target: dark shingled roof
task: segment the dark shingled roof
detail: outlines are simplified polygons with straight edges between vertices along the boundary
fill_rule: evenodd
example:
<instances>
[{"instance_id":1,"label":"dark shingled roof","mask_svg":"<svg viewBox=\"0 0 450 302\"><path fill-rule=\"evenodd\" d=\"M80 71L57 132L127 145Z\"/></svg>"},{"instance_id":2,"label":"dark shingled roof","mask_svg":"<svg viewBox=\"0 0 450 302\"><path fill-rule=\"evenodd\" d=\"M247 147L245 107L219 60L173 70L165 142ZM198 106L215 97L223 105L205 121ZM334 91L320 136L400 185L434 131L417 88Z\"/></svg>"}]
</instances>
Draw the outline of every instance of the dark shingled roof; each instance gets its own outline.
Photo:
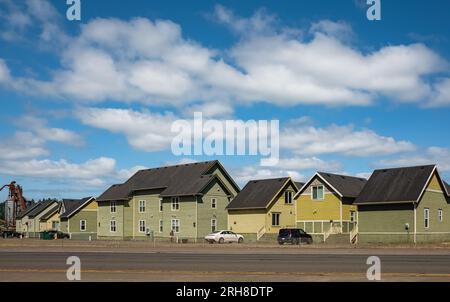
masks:
<instances>
[{"instance_id":1,"label":"dark shingled roof","mask_svg":"<svg viewBox=\"0 0 450 302\"><path fill-rule=\"evenodd\" d=\"M30 212L37 207L40 206L39 203L35 203L31 205L31 206L24 210L17 214L16 219L20 219L24 217Z\"/></svg>"},{"instance_id":2,"label":"dark shingled roof","mask_svg":"<svg viewBox=\"0 0 450 302\"><path fill-rule=\"evenodd\" d=\"M296 182L294 181L295 184L299 190L306 184L302 182Z\"/></svg>"},{"instance_id":3,"label":"dark shingled roof","mask_svg":"<svg viewBox=\"0 0 450 302\"><path fill-rule=\"evenodd\" d=\"M60 218L69 218L82 206L94 197L84 197L86 198L78 199L63 199L62 201L65 212L60 215Z\"/></svg>"},{"instance_id":4,"label":"dark shingled roof","mask_svg":"<svg viewBox=\"0 0 450 302\"><path fill-rule=\"evenodd\" d=\"M45 222L46 221L53 215L57 212L60 206L59 202L58 204L54 205L49 211L40 218L40 220Z\"/></svg>"},{"instance_id":5,"label":"dark shingled roof","mask_svg":"<svg viewBox=\"0 0 450 302\"><path fill-rule=\"evenodd\" d=\"M450 186L445 180L444 182L447 192L447 193L450 197Z\"/></svg>"},{"instance_id":6,"label":"dark shingled roof","mask_svg":"<svg viewBox=\"0 0 450 302\"><path fill-rule=\"evenodd\" d=\"M282 188L290 178L286 177L285 178L267 179L259 180L255 180L249 181L246 185L229 204L226 209L265 209L271 201L275 196Z\"/></svg>"},{"instance_id":7,"label":"dark shingled roof","mask_svg":"<svg viewBox=\"0 0 450 302\"><path fill-rule=\"evenodd\" d=\"M355 177L344 175L340 175L323 172L317 172L321 177L338 191L343 197L350 198L354 198L358 197L363 188L366 184L367 180L363 178Z\"/></svg>"},{"instance_id":8,"label":"dark shingled roof","mask_svg":"<svg viewBox=\"0 0 450 302\"><path fill-rule=\"evenodd\" d=\"M418 200L422 191L435 168L435 165L429 165L425 166L407 167L402 168L384 169L375 170L360 195L355 202L356 204L395 202L412 202Z\"/></svg>"},{"instance_id":9,"label":"dark shingled roof","mask_svg":"<svg viewBox=\"0 0 450 302\"><path fill-rule=\"evenodd\" d=\"M31 218L34 218L56 201L52 200L47 200L49 201L44 201L37 203L31 208L22 214L18 216L19 219L24 217L27 216Z\"/></svg>"},{"instance_id":10,"label":"dark shingled roof","mask_svg":"<svg viewBox=\"0 0 450 302\"><path fill-rule=\"evenodd\" d=\"M136 173L129 179L125 183L113 185L97 198L98 201L117 200L127 199L132 192L141 190L162 189L161 196L184 196L200 194L202 189L215 177L207 173L216 165L220 165L219 161L210 161L155 168L151 169L141 170ZM229 178L233 186L239 191L239 188L224 169L224 172Z\"/></svg>"}]
</instances>

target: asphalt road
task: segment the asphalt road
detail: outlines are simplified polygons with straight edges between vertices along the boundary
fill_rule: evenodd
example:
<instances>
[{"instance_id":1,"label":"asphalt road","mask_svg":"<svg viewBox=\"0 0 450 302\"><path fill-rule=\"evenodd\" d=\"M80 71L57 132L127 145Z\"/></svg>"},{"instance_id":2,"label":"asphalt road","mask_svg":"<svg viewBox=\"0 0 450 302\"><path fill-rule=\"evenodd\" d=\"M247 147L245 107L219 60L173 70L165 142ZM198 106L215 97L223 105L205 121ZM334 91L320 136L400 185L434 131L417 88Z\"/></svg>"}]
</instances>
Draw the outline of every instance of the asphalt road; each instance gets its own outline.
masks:
<instances>
[{"instance_id":1,"label":"asphalt road","mask_svg":"<svg viewBox=\"0 0 450 302\"><path fill-rule=\"evenodd\" d=\"M220 253L150 252L58 252L34 252L0 251L0 281L66 281L66 271L69 266L65 263L69 256L78 256L81 261L81 281L246 281L367 281L366 272L369 266L365 263L370 254L282 254ZM422 254L412 255L380 255L382 281L450 281L450 254L442 255L428 255Z\"/></svg>"}]
</instances>

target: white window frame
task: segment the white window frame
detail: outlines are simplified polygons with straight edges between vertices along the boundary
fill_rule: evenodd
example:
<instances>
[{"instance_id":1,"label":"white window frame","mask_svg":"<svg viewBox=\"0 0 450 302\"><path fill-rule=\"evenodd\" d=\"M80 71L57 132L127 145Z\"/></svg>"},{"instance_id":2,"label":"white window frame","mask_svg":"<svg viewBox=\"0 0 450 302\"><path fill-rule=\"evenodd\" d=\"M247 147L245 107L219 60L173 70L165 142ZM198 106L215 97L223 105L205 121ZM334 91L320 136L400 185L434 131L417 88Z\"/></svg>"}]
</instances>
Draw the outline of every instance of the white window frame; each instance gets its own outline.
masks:
<instances>
[{"instance_id":1,"label":"white window frame","mask_svg":"<svg viewBox=\"0 0 450 302\"><path fill-rule=\"evenodd\" d=\"M110 220L110 233L116 233L117 231L117 224L116 220ZM113 231L113 227L114 225L114 229Z\"/></svg>"},{"instance_id":2,"label":"white window frame","mask_svg":"<svg viewBox=\"0 0 450 302\"><path fill-rule=\"evenodd\" d=\"M323 185L313 185L315 186L311 186L311 199L316 201L320 201L325 199L325 186ZM322 198L314 198L314 188L317 188L317 193L320 186L322 189Z\"/></svg>"},{"instance_id":3,"label":"white window frame","mask_svg":"<svg viewBox=\"0 0 450 302\"><path fill-rule=\"evenodd\" d=\"M217 209L217 198L211 198L211 209Z\"/></svg>"},{"instance_id":4,"label":"white window frame","mask_svg":"<svg viewBox=\"0 0 450 302\"><path fill-rule=\"evenodd\" d=\"M356 222L356 211L351 210L350 213L350 221L351 223Z\"/></svg>"},{"instance_id":5,"label":"white window frame","mask_svg":"<svg viewBox=\"0 0 450 302\"><path fill-rule=\"evenodd\" d=\"M80 220L80 231L85 232L87 229L87 220ZM84 228L82 228L83 224L84 221Z\"/></svg>"},{"instance_id":6,"label":"white window frame","mask_svg":"<svg viewBox=\"0 0 450 302\"><path fill-rule=\"evenodd\" d=\"M293 204L293 192L291 191L285 191L284 197L285 199L285 204Z\"/></svg>"},{"instance_id":7,"label":"white window frame","mask_svg":"<svg viewBox=\"0 0 450 302\"><path fill-rule=\"evenodd\" d=\"M217 218L212 218L211 221L211 232L213 232L217 231Z\"/></svg>"},{"instance_id":8,"label":"white window frame","mask_svg":"<svg viewBox=\"0 0 450 302\"><path fill-rule=\"evenodd\" d=\"M163 233L164 225L163 224L163 220L159 220L159 233Z\"/></svg>"},{"instance_id":9,"label":"white window frame","mask_svg":"<svg viewBox=\"0 0 450 302\"><path fill-rule=\"evenodd\" d=\"M443 211L442 209L438 209L438 220L441 224L443 221Z\"/></svg>"},{"instance_id":10,"label":"white window frame","mask_svg":"<svg viewBox=\"0 0 450 302\"><path fill-rule=\"evenodd\" d=\"M179 233L181 228L180 224L180 220L178 219L172 219L171 222L171 228L174 233ZM178 227L178 231L177 229Z\"/></svg>"},{"instance_id":11,"label":"white window frame","mask_svg":"<svg viewBox=\"0 0 450 302\"><path fill-rule=\"evenodd\" d=\"M110 213L117 213L117 202L115 201L110 201Z\"/></svg>"},{"instance_id":12,"label":"white window frame","mask_svg":"<svg viewBox=\"0 0 450 302\"><path fill-rule=\"evenodd\" d=\"M280 221L281 213L277 212L275 213L271 213L271 225L274 227L279 227L280 225ZM274 224L274 218L276 214L278 216L277 223L279 224Z\"/></svg>"},{"instance_id":13,"label":"white window frame","mask_svg":"<svg viewBox=\"0 0 450 302\"><path fill-rule=\"evenodd\" d=\"M171 210L174 211L179 211L180 209L180 197L172 197L171 200Z\"/></svg>"},{"instance_id":14,"label":"white window frame","mask_svg":"<svg viewBox=\"0 0 450 302\"><path fill-rule=\"evenodd\" d=\"M430 211L429 208L424 208L424 227L425 229L429 229L430 227L430 214L429 216Z\"/></svg>"},{"instance_id":15,"label":"white window frame","mask_svg":"<svg viewBox=\"0 0 450 302\"><path fill-rule=\"evenodd\" d=\"M138 223L138 229L139 233L145 233L146 231L146 221L144 220L139 220ZM142 228L143 226L143 230Z\"/></svg>"},{"instance_id":16,"label":"white window frame","mask_svg":"<svg viewBox=\"0 0 450 302\"><path fill-rule=\"evenodd\" d=\"M139 200L138 203L138 212L141 213L145 213L146 211L146 200ZM143 202L143 207L142 205Z\"/></svg>"},{"instance_id":17,"label":"white window frame","mask_svg":"<svg viewBox=\"0 0 450 302\"><path fill-rule=\"evenodd\" d=\"M163 200L161 197L159 200L159 212L163 212Z\"/></svg>"}]
</instances>

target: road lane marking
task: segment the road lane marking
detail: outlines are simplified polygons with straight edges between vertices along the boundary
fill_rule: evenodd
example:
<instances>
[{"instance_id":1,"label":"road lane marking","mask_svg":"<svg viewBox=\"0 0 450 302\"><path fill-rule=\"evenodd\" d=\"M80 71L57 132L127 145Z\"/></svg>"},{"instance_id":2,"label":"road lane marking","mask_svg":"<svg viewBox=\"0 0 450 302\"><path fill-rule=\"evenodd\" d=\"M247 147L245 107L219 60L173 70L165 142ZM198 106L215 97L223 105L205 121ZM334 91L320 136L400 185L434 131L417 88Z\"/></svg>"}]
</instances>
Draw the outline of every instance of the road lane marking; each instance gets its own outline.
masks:
<instances>
[{"instance_id":1,"label":"road lane marking","mask_svg":"<svg viewBox=\"0 0 450 302\"><path fill-rule=\"evenodd\" d=\"M104 270L94 269L84 269L82 273L94 274L99 273L122 274L172 274L195 275L237 275L244 276L248 275L261 276L267 276L274 275L278 276L282 275L289 276L325 276L323 277L332 276L358 276L365 277L365 273L357 272L255 272L253 271L249 272L235 271L237 272L229 271L218 272L202 271L181 271L159 270L134 270L130 269L122 270L112 270L108 269ZM450 273L383 273L383 277L419 277L417 278L429 277L450 278ZM0 269L0 273L64 273L67 271L63 269Z\"/></svg>"}]
</instances>

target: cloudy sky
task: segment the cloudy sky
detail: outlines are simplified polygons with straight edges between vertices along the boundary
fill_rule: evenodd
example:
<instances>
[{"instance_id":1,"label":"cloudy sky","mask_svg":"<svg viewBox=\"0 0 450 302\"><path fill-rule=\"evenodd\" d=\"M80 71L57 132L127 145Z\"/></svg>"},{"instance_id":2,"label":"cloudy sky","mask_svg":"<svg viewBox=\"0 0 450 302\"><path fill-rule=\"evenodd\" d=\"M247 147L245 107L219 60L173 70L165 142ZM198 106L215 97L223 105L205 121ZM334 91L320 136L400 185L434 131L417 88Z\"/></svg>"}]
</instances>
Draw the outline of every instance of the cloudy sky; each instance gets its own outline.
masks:
<instances>
[{"instance_id":1,"label":"cloudy sky","mask_svg":"<svg viewBox=\"0 0 450 302\"><path fill-rule=\"evenodd\" d=\"M301 182L318 170L368 177L375 168L436 163L445 179L450 180L450 22L448 18L450 3L445 1L382 1L382 22L368 22L363 1L355 0L337 1L126 1L82 1L82 21L70 23L65 16L67 7L64 0L0 0L0 97L1 103L0 182L7 183L14 179L23 185L27 198L56 197L80 197L99 194L111 184L124 181L138 169L193 161L219 159L241 186L251 179L290 175ZM280 120L280 161L276 167L259 167L259 156L174 156L171 151L171 123L179 119L192 119L194 111L201 111L205 117L222 120L229 119Z\"/></svg>"}]
</instances>

